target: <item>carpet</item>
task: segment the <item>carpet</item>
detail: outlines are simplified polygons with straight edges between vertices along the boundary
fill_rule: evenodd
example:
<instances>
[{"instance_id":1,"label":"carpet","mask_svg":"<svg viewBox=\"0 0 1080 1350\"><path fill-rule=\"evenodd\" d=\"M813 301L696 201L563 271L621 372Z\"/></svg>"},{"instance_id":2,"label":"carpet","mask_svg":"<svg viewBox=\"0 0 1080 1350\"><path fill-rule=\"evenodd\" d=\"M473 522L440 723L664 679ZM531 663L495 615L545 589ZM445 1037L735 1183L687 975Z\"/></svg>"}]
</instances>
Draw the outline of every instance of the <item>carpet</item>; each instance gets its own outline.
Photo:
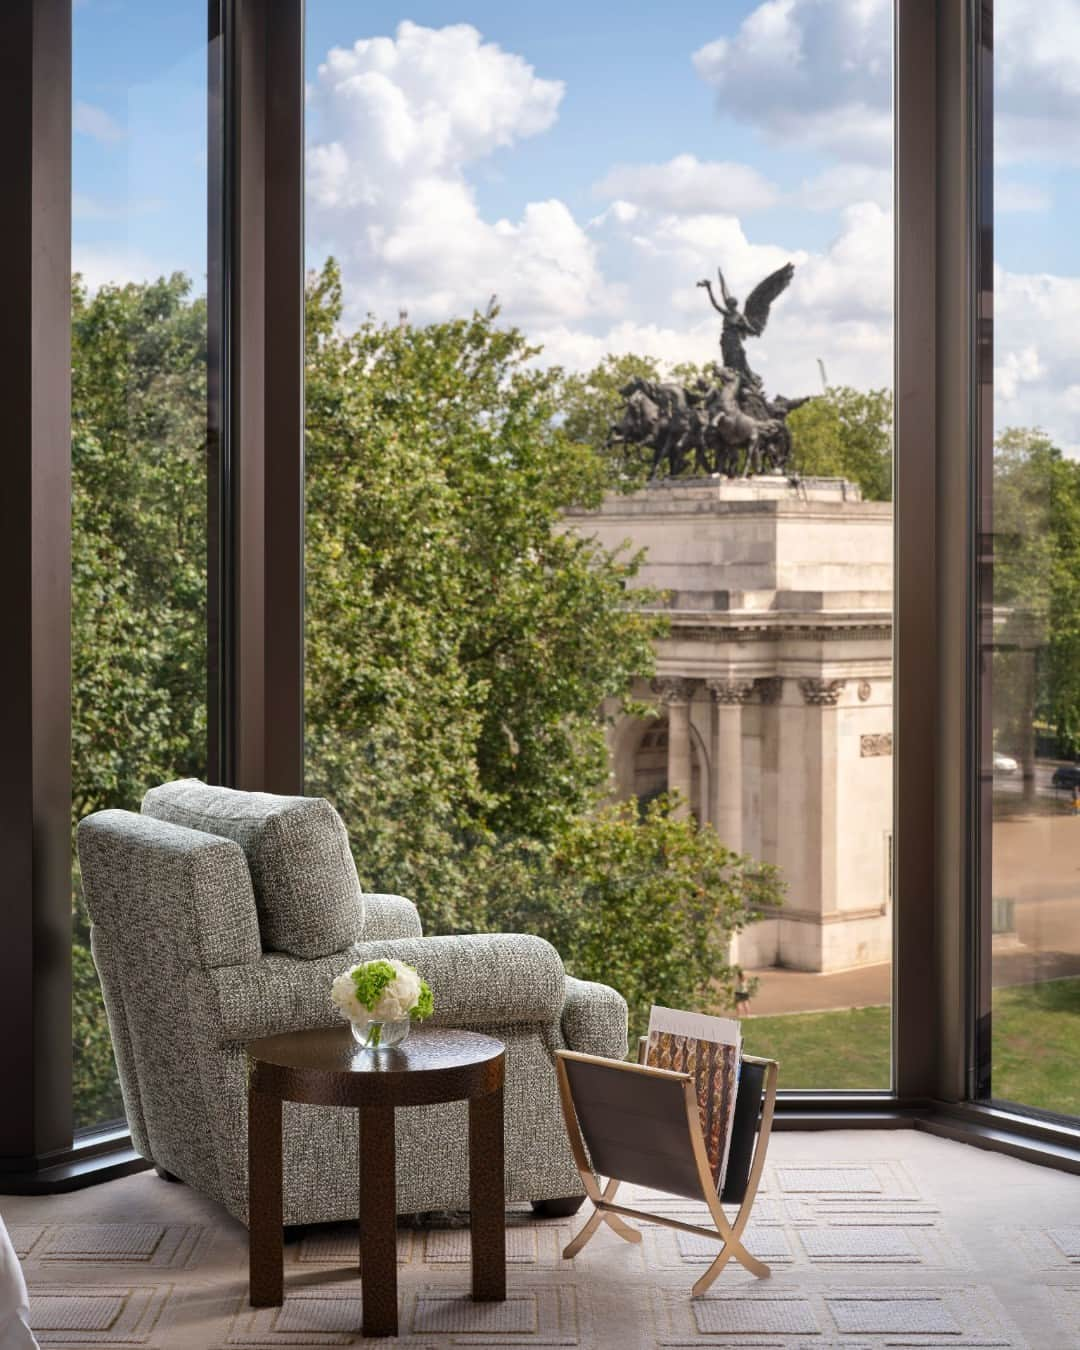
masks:
<instances>
[{"instance_id":1,"label":"carpet","mask_svg":"<svg viewBox=\"0 0 1080 1350\"><path fill-rule=\"evenodd\" d=\"M629 1246L604 1227L574 1262L560 1256L588 1210L569 1220L536 1220L526 1206L508 1212L508 1297L504 1304L473 1304L468 1297L469 1233L450 1218L399 1228L399 1338L367 1342L359 1335L362 1301L354 1269L358 1242L351 1224L313 1230L285 1249L285 1301L281 1308L252 1309L247 1302L247 1232L210 1201L147 1172L57 1198L0 1197L0 1208L24 1267L31 1296L31 1319L42 1348L141 1347L145 1350L274 1350L289 1347L399 1345L421 1350L449 1347L568 1347L580 1350L902 1350L923 1347L1080 1350L1080 1179L909 1130L774 1134L765 1180L746 1246L773 1268L762 1282L731 1264L701 1300L688 1292L716 1249L698 1236L648 1224L641 1245ZM628 1202L695 1223L706 1222L704 1206L628 1188Z\"/></svg>"}]
</instances>

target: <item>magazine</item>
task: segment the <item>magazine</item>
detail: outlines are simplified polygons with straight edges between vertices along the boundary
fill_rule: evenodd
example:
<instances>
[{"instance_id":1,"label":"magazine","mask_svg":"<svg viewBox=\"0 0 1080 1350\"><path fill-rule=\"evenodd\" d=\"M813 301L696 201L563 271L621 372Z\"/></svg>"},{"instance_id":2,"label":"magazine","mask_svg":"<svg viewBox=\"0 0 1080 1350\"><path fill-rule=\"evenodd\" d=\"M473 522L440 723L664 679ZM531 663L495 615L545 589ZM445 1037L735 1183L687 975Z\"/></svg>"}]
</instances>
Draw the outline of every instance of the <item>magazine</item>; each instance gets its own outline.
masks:
<instances>
[{"instance_id":1,"label":"magazine","mask_svg":"<svg viewBox=\"0 0 1080 1350\"><path fill-rule=\"evenodd\" d=\"M693 1074L695 1080L702 1128L713 1180L718 1194L722 1191L728 1158L741 1061L741 1027L737 1020L692 1013L653 1006L650 1013L645 1063L652 1067Z\"/></svg>"}]
</instances>

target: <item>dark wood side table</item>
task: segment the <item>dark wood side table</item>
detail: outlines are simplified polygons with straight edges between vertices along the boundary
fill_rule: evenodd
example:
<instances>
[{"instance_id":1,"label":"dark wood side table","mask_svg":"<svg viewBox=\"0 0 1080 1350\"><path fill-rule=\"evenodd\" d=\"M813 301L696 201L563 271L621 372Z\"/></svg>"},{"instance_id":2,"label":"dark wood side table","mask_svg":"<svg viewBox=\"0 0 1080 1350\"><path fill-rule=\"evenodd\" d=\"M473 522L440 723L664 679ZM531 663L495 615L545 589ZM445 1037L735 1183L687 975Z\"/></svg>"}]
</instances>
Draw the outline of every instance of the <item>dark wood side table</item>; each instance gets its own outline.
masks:
<instances>
[{"instance_id":1,"label":"dark wood side table","mask_svg":"<svg viewBox=\"0 0 1080 1350\"><path fill-rule=\"evenodd\" d=\"M339 1028L304 1031L270 1037L248 1043L249 1087L248 1110L250 1299L252 1306L281 1305L283 1294L282 1101L354 1108L359 1112L359 1216L364 1336L396 1336L398 1327L394 1108L469 1100L469 1165L472 1254L472 1297L480 1302L505 1300L505 1247L503 1094L505 1059L503 1043L478 1033L418 1027L400 1047L373 1053L360 1050L346 1025Z\"/></svg>"}]
</instances>

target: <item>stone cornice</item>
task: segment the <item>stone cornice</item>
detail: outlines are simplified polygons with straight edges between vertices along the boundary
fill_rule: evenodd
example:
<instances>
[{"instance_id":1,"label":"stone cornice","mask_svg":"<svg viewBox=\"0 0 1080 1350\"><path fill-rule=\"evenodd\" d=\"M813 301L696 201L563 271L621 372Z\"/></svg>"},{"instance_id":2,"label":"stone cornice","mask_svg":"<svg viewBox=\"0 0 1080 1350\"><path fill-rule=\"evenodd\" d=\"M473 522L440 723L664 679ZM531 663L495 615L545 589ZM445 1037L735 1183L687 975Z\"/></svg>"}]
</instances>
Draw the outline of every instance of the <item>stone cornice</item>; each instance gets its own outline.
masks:
<instances>
[{"instance_id":1,"label":"stone cornice","mask_svg":"<svg viewBox=\"0 0 1080 1350\"><path fill-rule=\"evenodd\" d=\"M847 613L834 619L817 617L810 621L805 615L798 617L768 613L733 617L725 615L704 622L701 614L683 619L676 613L667 612L670 627L666 638L694 642L774 642L796 640L827 642L858 640L869 641L891 641L893 634L892 619L877 613L861 618Z\"/></svg>"}]
</instances>

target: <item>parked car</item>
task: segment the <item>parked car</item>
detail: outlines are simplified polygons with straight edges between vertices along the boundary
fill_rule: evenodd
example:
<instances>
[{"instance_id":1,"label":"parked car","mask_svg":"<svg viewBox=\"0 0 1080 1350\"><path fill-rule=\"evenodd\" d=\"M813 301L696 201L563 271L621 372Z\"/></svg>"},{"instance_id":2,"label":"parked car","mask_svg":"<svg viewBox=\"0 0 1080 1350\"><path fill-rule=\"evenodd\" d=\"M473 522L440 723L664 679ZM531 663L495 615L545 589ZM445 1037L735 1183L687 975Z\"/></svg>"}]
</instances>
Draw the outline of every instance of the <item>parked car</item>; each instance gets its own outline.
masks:
<instances>
[{"instance_id":1,"label":"parked car","mask_svg":"<svg viewBox=\"0 0 1080 1350\"><path fill-rule=\"evenodd\" d=\"M1063 765L1055 770L1051 781L1054 788L1072 789L1080 786L1080 765Z\"/></svg>"},{"instance_id":2,"label":"parked car","mask_svg":"<svg viewBox=\"0 0 1080 1350\"><path fill-rule=\"evenodd\" d=\"M1016 759L1007 755L997 752L993 753L993 771L995 774L1012 775L1019 772L1019 766Z\"/></svg>"}]
</instances>

